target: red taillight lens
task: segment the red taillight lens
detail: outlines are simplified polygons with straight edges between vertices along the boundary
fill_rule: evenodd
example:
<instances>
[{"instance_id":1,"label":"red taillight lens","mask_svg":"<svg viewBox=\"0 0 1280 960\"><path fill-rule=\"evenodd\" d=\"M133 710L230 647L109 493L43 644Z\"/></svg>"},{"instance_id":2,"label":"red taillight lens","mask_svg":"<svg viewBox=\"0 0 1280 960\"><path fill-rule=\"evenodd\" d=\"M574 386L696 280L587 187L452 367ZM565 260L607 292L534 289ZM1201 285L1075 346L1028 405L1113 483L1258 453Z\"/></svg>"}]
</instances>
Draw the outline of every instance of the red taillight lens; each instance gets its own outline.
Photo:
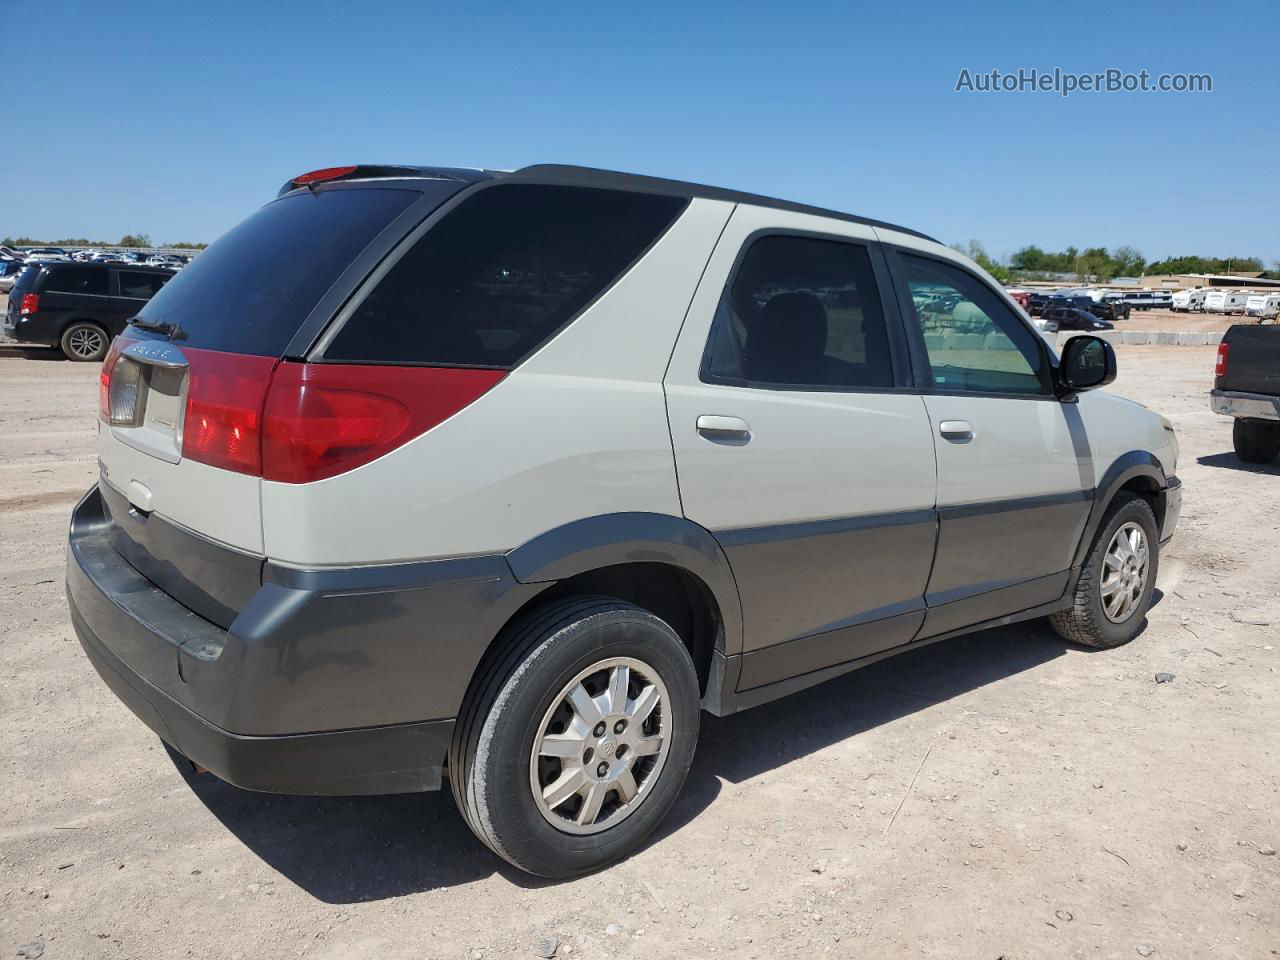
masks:
<instances>
[{"instance_id":1,"label":"red taillight lens","mask_svg":"<svg viewBox=\"0 0 1280 960\"><path fill-rule=\"evenodd\" d=\"M1218 346L1216 358L1215 373L1215 378L1220 378L1225 377L1227 371L1229 343L1221 342Z\"/></svg>"},{"instance_id":2,"label":"red taillight lens","mask_svg":"<svg viewBox=\"0 0 1280 960\"><path fill-rule=\"evenodd\" d=\"M32 293L24 294L20 302L20 315L26 316L37 312L39 307L39 295Z\"/></svg>"},{"instance_id":3,"label":"red taillight lens","mask_svg":"<svg viewBox=\"0 0 1280 960\"><path fill-rule=\"evenodd\" d=\"M122 350L136 340L123 336L117 336L112 342L107 354L104 359L99 378L100 418L105 422L110 422L110 403L109 398L111 377Z\"/></svg>"},{"instance_id":4,"label":"red taillight lens","mask_svg":"<svg viewBox=\"0 0 1280 960\"><path fill-rule=\"evenodd\" d=\"M304 483L327 478L370 462L433 427L476 400L506 375L503 371L437 368L282 363L275 371L265 409L262 456L263 478L279 482Z\"/></svg>"},{"instance_id":5,"label":"red taillight lens","mask_svg":"<svg viewBox=\"0 0 1280 960\"><path fill-rule=\"evenodd\" d=\"M306 173L293 178L292 183L299 186L311 183L336 179L354 172L359 168L354 165L325 168Z\"/></svg>"},{"instance_id":6,"label":"red taillight lens","mask_svg":"<svg viewBox=\"0 0 1280 960\"><path fill-rule=\"evenodd\" d=\"M183 429L182 456L220 468L256 475L261 474L262 413L273 369L277 363L276 358L233 354L201 349L183 348L189 365L186 409Z\"/></svg>"}]
</instances>

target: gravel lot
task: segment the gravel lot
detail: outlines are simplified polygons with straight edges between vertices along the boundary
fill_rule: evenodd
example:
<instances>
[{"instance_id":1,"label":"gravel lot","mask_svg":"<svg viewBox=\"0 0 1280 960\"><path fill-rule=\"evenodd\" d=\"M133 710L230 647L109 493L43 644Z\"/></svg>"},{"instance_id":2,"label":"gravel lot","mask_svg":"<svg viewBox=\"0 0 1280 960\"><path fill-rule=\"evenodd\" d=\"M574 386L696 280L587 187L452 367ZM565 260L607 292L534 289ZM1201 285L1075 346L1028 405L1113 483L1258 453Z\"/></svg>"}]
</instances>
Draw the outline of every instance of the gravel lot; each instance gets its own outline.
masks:
<instances>
[{"instance_id":1,"label":"gravel lot","mask_svg":"<svg viewBox=\"0 0 1280 960\"><path fill-rule=\"evenodd\" d=\"M0 822L0 956L42 942L45 958L311 957L470 958L537 956L543 938L559 940L558 957L985 957L1259 957L1280 952L1280 597L1280 468L1245 468L1231 452L1229 422L1208 412L1212 347L1121 347L1118 391L1168 414L1180 430L1185 501L1181 530L1162 562L1158 599L1145 632L1126 649L1093 653L1067 646L1042 624L1018 625L920 649L734 719L706 719L691 778L671 823L634 859L588 879L540 884L505 868L468 834L448 794L348 800L276 797L243 793L208 777L187 781L156 740L102 685L73 638L63 599L63 541L69 509L95 476L96 367L61 362L50 352L0 348L0 733L6 774Z\"/></svg>"}]
</instances>

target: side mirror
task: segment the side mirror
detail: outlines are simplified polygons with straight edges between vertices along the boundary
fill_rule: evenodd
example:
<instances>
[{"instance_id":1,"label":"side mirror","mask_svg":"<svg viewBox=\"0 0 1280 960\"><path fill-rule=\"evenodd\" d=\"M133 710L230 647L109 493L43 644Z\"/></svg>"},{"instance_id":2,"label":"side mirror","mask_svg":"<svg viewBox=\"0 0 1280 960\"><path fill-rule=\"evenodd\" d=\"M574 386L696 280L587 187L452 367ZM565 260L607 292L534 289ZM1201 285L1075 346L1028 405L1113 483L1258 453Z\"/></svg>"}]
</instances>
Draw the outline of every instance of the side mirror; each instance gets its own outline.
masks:
<instances>
[{"instance_id":1,"label":"side mirror","mask_svg":"<svg viewBox=\"0 0 1280 960\"><path fill-rule=\"evenodd\" d=\"M1068 398L1079 392L1104 386L1114 381L1117 375L1117 363L1114 349L1110 343L1099 337L1088 335L1079 335L1069 339L1063 348L1057 376L1060 397Z\"/></svg>"}]
</instances>

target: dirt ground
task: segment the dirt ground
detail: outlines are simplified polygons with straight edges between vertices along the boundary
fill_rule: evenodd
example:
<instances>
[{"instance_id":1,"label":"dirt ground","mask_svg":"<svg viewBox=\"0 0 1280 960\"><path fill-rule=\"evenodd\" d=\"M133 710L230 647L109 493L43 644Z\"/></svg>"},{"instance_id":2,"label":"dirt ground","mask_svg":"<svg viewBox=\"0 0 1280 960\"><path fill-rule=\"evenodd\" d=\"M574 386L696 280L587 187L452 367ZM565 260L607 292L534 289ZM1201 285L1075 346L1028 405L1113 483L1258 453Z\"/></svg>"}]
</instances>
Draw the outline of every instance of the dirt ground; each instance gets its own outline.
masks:
<instances>
[{"instance_id":1,"label":"dirt ground","mask_svg":"<svg viewBox=\"0 0 1280 960\"><path fill-rule=\"evenodd\" d=\"M45 958L532 958L554 938L560 957L720 957L1253 958L1280 955L1280 829L1280 468L1248 468L1231 453L1229 422L1207 410L1213 347L1122 347L1116 390L1168 414L1180 432L1185 500L1181 529L1161 563L1158 598L1144 633L1128 647L1104 653L1075 649L1035 622L925 647L733 719L707 718L689 782L670 822L638 856L595 877L542 884L506 868L469 835L448 794L358 799L272 797L241 792L206 776L189 783L152 735L102 685L73 638L63 599L63 543L69 509L94 478L96 368L3 346L0 362L0 729L5 774L0 819L0 956L42 943Z\"/></svg>"}]
</instances>

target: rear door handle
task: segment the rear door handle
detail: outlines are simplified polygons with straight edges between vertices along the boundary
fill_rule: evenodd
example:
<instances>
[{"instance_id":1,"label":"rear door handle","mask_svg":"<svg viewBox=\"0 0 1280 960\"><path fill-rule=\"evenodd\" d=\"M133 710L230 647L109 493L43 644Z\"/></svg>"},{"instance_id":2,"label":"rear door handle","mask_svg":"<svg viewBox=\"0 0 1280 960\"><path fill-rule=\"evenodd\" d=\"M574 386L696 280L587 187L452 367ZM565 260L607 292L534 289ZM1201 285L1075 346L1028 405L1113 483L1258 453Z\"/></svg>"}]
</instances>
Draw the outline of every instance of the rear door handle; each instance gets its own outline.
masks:
<instances>
[{"instance_id":1,"label":"rear door handle","mask_svg":"<svg viewBox=\"0 0 1280 960\"><path fill-rule=\"evenodd\" d=\"M716 415L702 415L697 418L696 427L699 434L711 441L726 443L745 443L750 440L751 434L749 426L745 420L736 417Z\"/></svg>"},{"instance_id":2,"label":"rear door handle","mask_svg":"<svg viewBox=\"0 0 1280 960\"><path fill-rule=\"evenodd\" d=\"M940 435L945 439L957 442L966 442L973 439L974 433L970 424L963 420L947 420L939 423L938 428Z\"/></svg>"}]
</instances>

